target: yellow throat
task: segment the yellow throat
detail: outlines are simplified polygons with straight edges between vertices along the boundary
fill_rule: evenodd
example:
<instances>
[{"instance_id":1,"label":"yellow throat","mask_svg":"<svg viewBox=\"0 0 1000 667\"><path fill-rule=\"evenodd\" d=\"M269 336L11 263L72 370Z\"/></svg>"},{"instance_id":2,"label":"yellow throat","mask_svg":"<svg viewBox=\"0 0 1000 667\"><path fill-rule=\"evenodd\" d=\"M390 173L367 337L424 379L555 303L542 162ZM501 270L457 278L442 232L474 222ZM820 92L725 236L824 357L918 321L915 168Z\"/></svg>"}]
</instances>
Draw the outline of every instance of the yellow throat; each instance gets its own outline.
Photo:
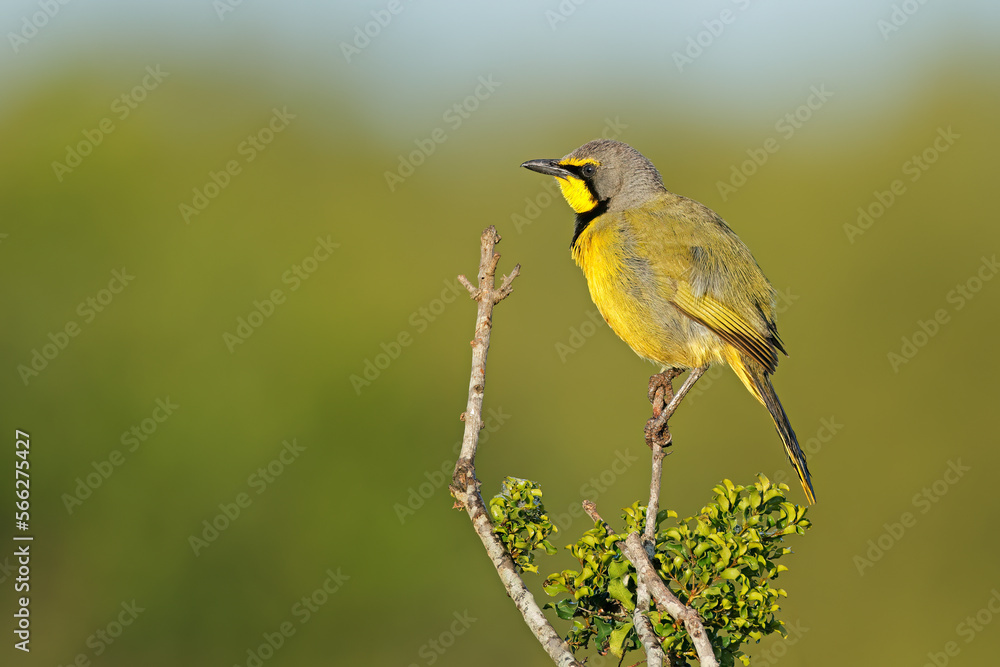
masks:
<instances>
[{"instance_id":1,"label":"yellow throat","mask_svg":"<svg viewBox=\"0 0 1000 667\"><path fill-rule=\"evenodd\" d=\"M567 178L558 177L557 181L563 195L567 202L576 213L585 213L597 206L598 202L585 182L573 175ZM564 160L560 164L564 166L581 166L585 164L591 164L595 166L600 166L599 162L590 158L585 159L572 159Z\"/></svg>"}]
</instances>

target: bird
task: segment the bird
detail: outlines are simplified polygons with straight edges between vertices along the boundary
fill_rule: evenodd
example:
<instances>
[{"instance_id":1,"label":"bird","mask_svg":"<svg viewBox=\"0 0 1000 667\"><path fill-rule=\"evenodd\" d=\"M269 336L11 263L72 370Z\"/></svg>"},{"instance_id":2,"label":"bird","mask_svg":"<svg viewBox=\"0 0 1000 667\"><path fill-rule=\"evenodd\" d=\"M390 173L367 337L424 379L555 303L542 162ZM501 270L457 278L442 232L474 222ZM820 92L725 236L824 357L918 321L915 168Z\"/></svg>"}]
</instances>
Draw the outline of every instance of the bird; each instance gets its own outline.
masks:
<instances>
[{"instance_id":1,"label":"bird","mask_svg":"<svg viewBox=\"0 0 1000 667\"><path fill-rule=\"evenodd\" d=\"M768 410L810 505L816 500L806 458L769 378L777 369L778 352L787 355L775 323L776 293L746 245L719 215L701 203L668 191L654 164L630 145L610 139L597 139L584 144L561 159L530 159L520 166L556 178L563 197L576 214L570 253L586 277L591 298L611 329L641 357L676 372L691 371L675 403L712 364L728 364L749 392Z\"/></svg>"}]
</instances>

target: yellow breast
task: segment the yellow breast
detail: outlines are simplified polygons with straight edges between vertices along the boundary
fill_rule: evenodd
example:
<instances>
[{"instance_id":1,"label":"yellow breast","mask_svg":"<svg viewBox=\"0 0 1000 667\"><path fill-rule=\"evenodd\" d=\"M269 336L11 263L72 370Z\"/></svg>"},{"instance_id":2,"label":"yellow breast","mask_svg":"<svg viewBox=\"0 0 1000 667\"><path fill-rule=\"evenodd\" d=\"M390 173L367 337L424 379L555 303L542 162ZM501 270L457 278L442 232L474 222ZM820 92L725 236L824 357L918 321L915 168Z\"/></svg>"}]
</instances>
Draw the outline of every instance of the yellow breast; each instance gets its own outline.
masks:
<instances>
[{"instance_id":1,"label":"yellow breast","mask_svg":"<svg viewBox=\"0 0 1000 667\"><path fill-rule=\"evenodd\" d=\"M600 215L579 236L572 249L572 255L586 277L591 297L611 329L641 357L665 366L694 367L720 360L720 341L701 326L691 321L670 304L668 299L669 287L657 283L657 271L640 269L645 264L622 229L621 220L613 221Z\"/></svg>"},{"instance_id":2,"label":"yellow breast","mask_svg":"<svg viewBox=\"0 0 1000 667\"><path fill-rule=\"evenodd\" d=\"M644 303L641 297L643 290L638 278L628 264L624 240L616 230L600 223L598 218L580 234L573 248L573 257L585 274L592 299L613 331L638 354L647 359L658 361L658 337L656 328L648 316L650 304Z\"/></svg>"}]
</instances>

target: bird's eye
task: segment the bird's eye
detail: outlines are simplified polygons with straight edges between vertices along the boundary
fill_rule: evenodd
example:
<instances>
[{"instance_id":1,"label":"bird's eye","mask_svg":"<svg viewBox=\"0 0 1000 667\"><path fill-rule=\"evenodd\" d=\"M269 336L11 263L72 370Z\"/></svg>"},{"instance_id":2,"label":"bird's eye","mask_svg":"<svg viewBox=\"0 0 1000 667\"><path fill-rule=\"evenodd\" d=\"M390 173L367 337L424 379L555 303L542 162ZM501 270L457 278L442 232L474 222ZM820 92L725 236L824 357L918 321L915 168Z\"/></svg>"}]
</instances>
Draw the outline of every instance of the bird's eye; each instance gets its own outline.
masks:
<instances>
[{"instance_id":1,"label":"bird's eye","mask_svg":"<svg viewBox=\"0 0 1000 667\"><path fill-rule=\"evenodd\" d=\"M595 174L596 169L594 165L589 163L582 166L581 173L586 177L591 177Z\"/></svg>"}]
</instances>

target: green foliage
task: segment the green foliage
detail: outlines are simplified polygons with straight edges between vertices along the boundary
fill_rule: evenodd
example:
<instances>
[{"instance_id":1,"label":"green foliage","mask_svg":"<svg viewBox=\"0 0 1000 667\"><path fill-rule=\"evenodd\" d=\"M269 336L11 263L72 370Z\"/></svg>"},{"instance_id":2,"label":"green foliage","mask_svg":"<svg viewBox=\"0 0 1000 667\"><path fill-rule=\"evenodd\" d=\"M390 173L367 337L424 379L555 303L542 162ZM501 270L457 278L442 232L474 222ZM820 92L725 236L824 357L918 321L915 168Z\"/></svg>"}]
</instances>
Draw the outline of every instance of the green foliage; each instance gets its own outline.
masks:
<instances>
[{"instance_id":1,"label":"green foliage","mask_svg":"<svg viewBox=\"0 0 1000 667\"><path fill-rule=\"evenodd\" d=\"M785 500L786 484L774 485L762 474L752 486L739 486L727 480L714 488L715 498L696 515L663 527L664 520L678 517L672 510L658 512L654 560L658 573L679 599L699 612L722 667L730 667L737 659L747 666L750 659L739 649L742 644L778 632L783 634L783 623L774 616L779 610L778 599L787 592L770 584L786 567L775 562L790 551L782 542L785 535L804 533L811 523L805 518L806 509ZM618 656L641 647L631 619L636 603L635 570L616 545L632 532L642 533L646 508L637 502L624 509L625 532L609 536L601 524L583 534L578 542L566 546L580 563L580 570L567 570L548 576L543 585L549 596L569 595L549 605L559 617L575 623L566 639L574 651L586 648L592 640L602 654L610 651ZM539 489L532 483L519 480L514 488L507 479L505 491L515 488L531 499L530 510L518 512L517 519L507 519L503 512L514 503L495 499L490 503L499 526L517 527L517 535L540 535L543 525L531 526L531 516L544 516ZM651 605L647 612L666 652L685 658L697 657L685 628ZM524 559L528 544L548 544L542 535L534 540L514 539L518 559Z\"/></svg>"},{"instance_id":2,"label":"green foliage","mask_svg":"<svg viewBox=\"0 0 1000 667\"><path fill-rule=\"evenodd\" d=\"M507 476L502 484L501 493L490 500L489 507L494 523L494 531L504 543L513 560L520 570L537 573L537 566L533 565L535 549L542 548L550 555L556 553L556 549L546 538L558 529L549 521L541 501L542 492L539 486L531 481Z\"/></svg>"}]
</instances>

